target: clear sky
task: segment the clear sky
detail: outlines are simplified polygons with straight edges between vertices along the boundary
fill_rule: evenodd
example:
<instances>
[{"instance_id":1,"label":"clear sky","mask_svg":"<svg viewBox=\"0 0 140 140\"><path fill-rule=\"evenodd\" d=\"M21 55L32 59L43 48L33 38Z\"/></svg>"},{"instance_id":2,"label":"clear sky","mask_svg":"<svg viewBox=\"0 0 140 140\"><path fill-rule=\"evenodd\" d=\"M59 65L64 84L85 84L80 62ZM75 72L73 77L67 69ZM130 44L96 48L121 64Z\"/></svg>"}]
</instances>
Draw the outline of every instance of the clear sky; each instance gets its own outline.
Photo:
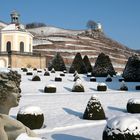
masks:
<instances>
[{"instance_id":1,"label":"clear sky","mask_svg":"<svg viewBox=\"0 0 140 140\"><path fill-rule=\"evenodd\" d=\"M99 22L103 25L104 32L105 32L107 36L111 37L111 38L120 42L130 48L135 49L140 49L140 0L0 0L1 4L0 5L0 19L1 21L10 22L10 13L14 10L16 10L21 14L20 21L24 24L32 22L42 22L48 25L50 25L67 29L73 29L75 30L86 29L86 24L88 20L93 20Z\"/></svg>"}]
</instances>

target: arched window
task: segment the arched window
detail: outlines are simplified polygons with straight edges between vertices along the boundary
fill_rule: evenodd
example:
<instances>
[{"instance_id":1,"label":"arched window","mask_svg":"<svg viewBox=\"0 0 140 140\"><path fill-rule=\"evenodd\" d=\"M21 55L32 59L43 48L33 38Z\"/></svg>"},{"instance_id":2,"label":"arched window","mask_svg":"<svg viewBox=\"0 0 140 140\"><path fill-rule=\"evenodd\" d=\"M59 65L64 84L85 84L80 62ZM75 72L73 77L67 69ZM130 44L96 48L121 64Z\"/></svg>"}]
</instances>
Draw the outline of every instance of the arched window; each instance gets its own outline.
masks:
<instances>
[{"instance_id":1,"label":"arched window","mask_svg":"<svg viewBox=\"0 0 140 140\"><path fill-rule=\"evenodd\" d=\"M6 50L9 54L11 51L11 42L9 40L6 45Z\"/></svg>"},{"instance_id":2,"label":"arched window","mask_svg":"<svg viewBox=\"0 0 140 140\"><path fill-rule=\"evenodd\" d=\"M21 53L24 52L24 42L20 42L20 51Z\"/></svg>"}]
</instances>

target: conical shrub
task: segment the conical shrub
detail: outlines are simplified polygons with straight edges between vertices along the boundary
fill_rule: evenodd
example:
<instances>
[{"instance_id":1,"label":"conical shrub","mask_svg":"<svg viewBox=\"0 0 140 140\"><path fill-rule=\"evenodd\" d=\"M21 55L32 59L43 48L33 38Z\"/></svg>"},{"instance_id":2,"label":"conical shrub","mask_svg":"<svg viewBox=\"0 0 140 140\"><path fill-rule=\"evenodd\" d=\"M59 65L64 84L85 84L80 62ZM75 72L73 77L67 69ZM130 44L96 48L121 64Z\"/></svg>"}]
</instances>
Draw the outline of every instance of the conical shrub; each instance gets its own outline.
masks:
<instances>
[{"instance_id":1,"label":"conical shrub","mask_svg":"<svg viewBox=\"0 0 140 140\"><path fill-rule=\"evenodd\" d=\"M92 72L92 67L89 59L87 55L85 55L83 59L83 61L87 69L87 72Z\"/></svg>"},{"instance_id":2,"label":"conical shrub","mask_svg":"<svg viewBox=\"0 0 140 140\"><path fill-rule=\"evenodd\" d=\"M104 111L100 102L97 98L96 96L92 96L88 102L86 109L83 116L83 119L94 120L100 120L105 119L105 115Z\"/></svg>"},{"instance_id":3,"label":"conical shrub","mask_svg":"<svg viewBox=\"0 0 140 140\"><path fill-rule=\"evenodd\" d=\"M70 68L69 73L74 73L76 71L81 74L87 73L87 70L85 65L83 61L80 53L77 53L74 59Z\"/></svg>"},{"instance_id":4,"label":"conical shrub","mask_svg":"<svg viewBox=\"0 0 140 140\"><path fill-rule=\"evenodd\" d=\"M53 59L52 58L52 62L51 60L48 65L48 69L49 71L53 68L57 71L62 71L66 70L66 67L63 59L59 52L57 52Z\"/></svg>"},{"instance_id":5,"label":"conical shrub","mask_svg":"<svg viewBox=\"0 0 140 140\"><path fill-rule=\"evenodd\" d=\"M95 63L95 66L93 68L92 75L96 77L106 77L108 74L112 76L116 74L110 59L108 55L106 55L103 53L99 54L99 55Z\"/></svg>"},{"instance_id":6,"label":"conical shrub","mask_svg":"<svg viewBox=\"0 0 140 140\"><path fill-rule=\"evenodd\" d=\"M122 76L124 77L125 81L134 82L140 82L140 57L136 55L131 56L133 57L129 57L128 61L123 72L123 75Z\"/></svg>"}]
</instances>

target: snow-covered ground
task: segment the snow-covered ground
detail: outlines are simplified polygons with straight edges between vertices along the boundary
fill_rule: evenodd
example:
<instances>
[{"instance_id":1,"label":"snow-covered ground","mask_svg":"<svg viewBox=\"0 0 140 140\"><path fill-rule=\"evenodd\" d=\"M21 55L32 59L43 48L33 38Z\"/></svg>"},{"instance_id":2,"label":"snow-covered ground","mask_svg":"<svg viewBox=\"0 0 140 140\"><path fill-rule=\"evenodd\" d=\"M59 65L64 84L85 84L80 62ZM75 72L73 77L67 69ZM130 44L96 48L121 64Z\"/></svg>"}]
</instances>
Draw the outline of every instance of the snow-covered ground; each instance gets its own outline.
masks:
<instances>
[{"instance_id":1,"label":"snow-covered ground","mask_svg":"<svg viewBox=\"0 0 140 140\"><path fill-rule=\"evenodd\" d=\"M37 73L41 77L41 81L31 81L32 76L27 76L25 72L22 72L19 68L18 70L22 77L21 87L22 91L22 97L20 103L18 107L14 108L10 111L10 116L16 117L20 107L27 105L39 106L43 110L45 118L44 124L43 128L35 130L34 131L39 134L40 137L45 137L49 140L102 140L102 133L106 124L108 119L110 119L116 116L122 116L127 115L129 118L129 115L140 116L140 114L133 114L127 113L126 106L127 103L130 98L140 98L140 91L136 91L135 88L136 85L140 85L140 82L126 82L129 90L125 92L119 90L121 83L117 80L121 77L113 77L113 82L105 82L105 79L107 78L97 78L97 82L89 82L90 78L85 75L80 74L81 79L83 84L85 88L85 92L79 93L71 92L73 86L75 82L72 80L74 79L73 74L66 74L65 77L62 77L62 82L54 82L55 76L58 76L60 72L53 73L49 76L43 76L44 72L42 69L42 73ZM101 103L105 112L107 120L98 120L99 121L91 120L86 120L82 119L83 114L86 108L87 103L89 99L90 99L92 95L96 95ZM43 93L44 87L49 84L54 84L57 88L57 93ZM108 88L107 92L101 92L97 91L97 83L104 82L107 84Z\"/></svg>"}]
</instances>

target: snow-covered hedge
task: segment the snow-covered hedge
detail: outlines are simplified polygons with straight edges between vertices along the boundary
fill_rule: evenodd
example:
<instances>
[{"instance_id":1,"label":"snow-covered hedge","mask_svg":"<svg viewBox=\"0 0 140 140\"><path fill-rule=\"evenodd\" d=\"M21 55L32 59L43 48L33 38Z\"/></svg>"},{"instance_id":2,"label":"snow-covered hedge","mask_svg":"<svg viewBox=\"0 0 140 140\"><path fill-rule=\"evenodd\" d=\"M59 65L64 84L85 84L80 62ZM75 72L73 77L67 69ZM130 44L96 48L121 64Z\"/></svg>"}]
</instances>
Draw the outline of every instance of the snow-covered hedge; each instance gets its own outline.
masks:
<instances>
[{"instance_id":1,"label":"snow-covered hedge","mask_svg":"<svg viewBox=\"0 0 140 140\"><path fill-rule=\"evenodd\" d=\"M90 80L92 82L96 82L96 77L91 77Z\"/></svg>"},{"instance_id":2,"label":"snow-covered hedge","mask_svg":"<svg viewBox=\"0 0 140 140\"><path fill-rule=\"evenodd\" d=\"M52 84L45 86L44 91L46 93L55 93L56 91L56 86L54 85L50 85Z\"/></svg>"},{"instance_id":3,"label":"snow-covered hedge","mask_svg":"<svg viewBox=\"0 0 140 140\"><path fill-rule=\"evenodd\" d=\"M41 81L40 77L38 75L34 75L32 78L32 81Z\"/></svg>"},{"instance_id":4,"label":"snow-covered hedge","mask_svg":"<svg viewBox=\"0 0 140 140\"><path fill-rule=\"evenodd\" d=\"M98 83L97 87L97 91L106 91L107 89L107 85L104 83Z\"/></svg>"},{"instance_id":5,"label":"snow-covered hedge","mask_svg":"<svg viewBox=\"0 0 140 140\"><path fill-rule=\"evenodd\" d=\"M37 129L41 128L44 122L44 118L43 111L39 108L41 107L35 106L25 106L21 108L20 108L18 113L17 116L17 120L18 120L31 129Z\"/></svg>"},{"instance_id":6,"label":"snow-covered hedge","mask_svg":"<svg viewBox=\"0 0 140 140\"><path fill-rule=\"evenodd\" d=\"M139 140L140 138L140 118L134 117L135 116L130 116L126 115L128 116L120 116L113 118L112 119L108 121L103 133L103 140Z\"/></svg>"},{"instance_id":7,"label":"snow-covered hedge","mask_svg":"<svg viewBox=\"0 0 140 140\"><path fill-rule=\"evenodd\" d=\"M140 99L136 98L131 98L133 99L129 99L127 103L127 111L130 113L140 113Z\"/></svg>"},{"instance_id":8,"label":"snow-covered hedge","mask_svg":"<svg viewBox=\"0 0 140 140\"><path fill-rule=\"evenodd\" d=\"M127 91L128 91L128 88L124 81L121 82L120 90Z\"/></svg>"},{"instance_id":9,"label":"snow-covered hedge","mask_svg":"<svg viewBox=\"0 0 140 140\"><path fill-rule=\"evenodd\" d=\"M78 81L77 79L73 86L72 91L73 92L84 92L85 90L84 89L84 85L83 87L82 82L79 78Z\"/></svg>"},{"instance_id":10,"label":"snow-covered hedge","mask_svg":"<svg viewBox=\"0 0 140 140\"><path fill-rule=\"evenodd\" d=\"M105 119L105 114L101 104L97 97L95 96L96 95L92 96L88 102L86 109L83 116L84 119L93 120L100 120Z\"/></svg>"}]
</instances>

